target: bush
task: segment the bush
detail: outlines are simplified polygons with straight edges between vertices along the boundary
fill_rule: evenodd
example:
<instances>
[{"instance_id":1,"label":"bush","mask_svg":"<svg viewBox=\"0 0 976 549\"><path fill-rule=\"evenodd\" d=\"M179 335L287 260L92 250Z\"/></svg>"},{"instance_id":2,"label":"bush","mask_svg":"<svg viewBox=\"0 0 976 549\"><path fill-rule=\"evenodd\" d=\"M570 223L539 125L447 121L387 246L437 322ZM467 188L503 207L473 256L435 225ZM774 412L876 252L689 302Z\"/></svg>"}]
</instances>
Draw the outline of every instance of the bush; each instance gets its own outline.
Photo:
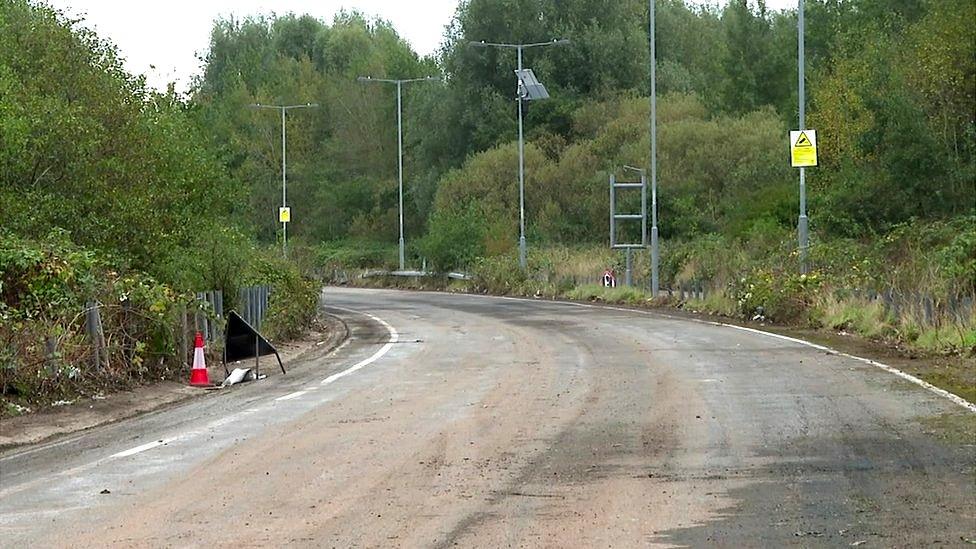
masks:
<instances>
[{"instance_id":1,"label":"bush","mask_svg":"<svg viewBox=\"0 0 976 549\"><path fill-rule=\"evenodd\" d=\"M315 261L317 268L324 269L327 273L335 269L353 268L357 269L376 268L393 268L398 266L398 250L396 244L378 242L366 240L350 240L325 243L319 246L315 252Z\"/></svg>"},{"instance_id":2,"label":"bush","mask_svg":"<svg viewBox=\"0 0 976 549\"><path fill-rule=\"evenodd\" d=\"M454 210L438 210L431 216L429 234L421 240L420 249L430 262L432 269L446 271L457 268L465 268L475 262L476 258L484 254L484 224L483 219L475 207L471 206L466 208Z\"/></svg>"},{"instance_id":3,"label":"bush","mask_svg":"<svg viewBox=\"0 0 976 549\"><path fill-rule=\"evenodd\" d=\"M275 257L269 253L255 261L249 284L269 284L272 288L267 318L264 325L264 330L269 338L277 340L297 338L303 335L312 325L318 314L319 284L309 276L303 273L294 263Z\"/></svg>"},{"instance_id":4,"label":"bush","mask_svg":"<svg viewBox=\"0 0 976 549\"><path fill-rule=\"evenodd\" d=\"M809 323L811 319L812 306L822 285L822 278L818 273L804 274L775 273L765 269L757 269L733 285L731 291L737 303L739 313L747 318L758 320L768 320L785 323Z\"/></svg>"},{"instance_id":5,"label":"bush","mask_svg":"<svg viewBox=\"0 0 976 549\"><path fill-rule=\"evenodd\" d=\"M16 397L29 404L39 404L80 394L90 394L140 381L169 376L178 369L177 344L179 317L187 298L142 273L120 274L99 261L93 252L71 245L64 233L56 233L42 241L31 241L8 236L0 238L0 387L5 398ZM98 304L104 338L101 361L95 362L95 347L86 331L86 312L89 302Z\"/></svg>"}]
</instances>

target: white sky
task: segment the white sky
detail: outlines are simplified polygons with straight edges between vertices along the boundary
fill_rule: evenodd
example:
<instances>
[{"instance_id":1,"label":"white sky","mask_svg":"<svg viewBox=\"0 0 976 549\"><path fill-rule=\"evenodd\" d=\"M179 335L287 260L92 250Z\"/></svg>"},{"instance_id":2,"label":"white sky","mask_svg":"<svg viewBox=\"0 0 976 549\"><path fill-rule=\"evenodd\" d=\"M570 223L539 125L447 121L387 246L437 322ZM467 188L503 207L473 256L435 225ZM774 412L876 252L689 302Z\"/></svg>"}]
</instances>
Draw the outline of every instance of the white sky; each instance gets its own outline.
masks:
<instances>
[{"instance_id":1,"label":"white sky","mask_svg":"<svg viewBox=\"0 0 976 549\"><path fill-rule=\"evenodd\" d=\"M169 0L165 2L130 2L119 0L46 0L51 6L65 11L67 15L85 20L84 24L115 44L126 61L126 69L133 73L146 75L148 84L162 90L170 82L177 82L177 91L186 91L191 77L199 72L200 66L197 56L205 53L213 20L220 17L292 12L311 15L329 21L342 9L355 10L391 21L398 32L422 55L435 53L442 39L444 30L456 11L458 0L198 0ZM766 0L771 10L796 6L796 0ZM716 4L720 0L699 0L699 3Z\"/></svg>"}]
</instances>

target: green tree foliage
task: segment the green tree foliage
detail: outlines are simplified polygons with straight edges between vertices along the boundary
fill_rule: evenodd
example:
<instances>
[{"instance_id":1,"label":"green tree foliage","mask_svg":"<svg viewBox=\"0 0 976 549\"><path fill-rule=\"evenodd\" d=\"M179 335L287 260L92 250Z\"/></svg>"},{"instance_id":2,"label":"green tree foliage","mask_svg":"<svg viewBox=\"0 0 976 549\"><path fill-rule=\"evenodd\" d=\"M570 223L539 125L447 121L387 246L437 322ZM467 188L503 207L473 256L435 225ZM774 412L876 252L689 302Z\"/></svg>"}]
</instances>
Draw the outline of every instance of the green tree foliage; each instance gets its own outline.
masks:
<instances>
[{"instance_id":1,"label":"green tree foliage","mask_svg":"<svg viewBox=\"0 0 976 549\"><path fill-rule=\"evenodd\" d=\"M274 241L278 230L277 209L281 202L281 120L279 111L248 108L253 104L320 104L319 108L288 111L287 120L288 197L293 211L293 236L319 241L358 235L390 238L395 201L396 134L395 94L393 88L360 84L355 78L367 75L386 78L408 78L439 73L432 61L420 59L385 21L370 21L356 13L341 13L330 25L309 16L290 15L274 18L225 19L215 22L203 77L199 79L194 97L197 117L211 130L233 178L247 187L246 215L263 241ZM410 220L417 224L418 215L410 211ZM413 90L408 86L406 92L408 102Z\"/></svg>"},{"instance_id":2,"label":"green tree foliage","mask_svg":"<svg viewBox=\"0 0 976 549\"><path fill-rule=\"evenodd\" d=\"M159 266L192 246L195 239L220 218L223 223L232 206L234 188L208 143L197 130L184 105L171 94L149 93L142 80L124 73L114 48L85 30L77 29L53 11L21 0L4 1L0 15L0 203L5 229L30 237L42 237L55 227L68 231L75 242L110 254L117 263L156 273Z\"/></svg>"},{"instance_id":3,"label":"green tree foliage","mask_svg":"<svg viewBox=\"0 0 976 549\"><path fill-rule=\"evenodd\" d=\"M143 78L126 74L114 47L47 6L30 0L0 0L0 269L0 391L4 400L13 396L31 405L180 373L185 362L178 356L182 313L194 307L190 290L224 290L230 306L241 283L272 283L275 297L269 310L273 335L289 336L306 327L316 312L317 290L292 262L265 269L241 205L248 195L229 175L227 149L206 132L200 105L190 104L173 92L159 93L147 90ZM98 304L104 341L97 361L85 315L91 304Z\"/></svg>"},{"instance_id":4,"label":"green tree foliage","mask_svg":"<svg viewBox=\"0 0 976 549\"><path fill-rule=\"evenodd\" d=\"M782 129L776 113L769 109L736 116L710 117L702 101L693 95L677 94L664 97L659 104L661 216L668 220L662 235L671 238L690 238L702 232L719 231L741 236L763 220L786 224L792 222L792 170L782 162ZM536 241L603 244L607 241L608 177L614 171L622 181L635 177L620 171L620 166L646 164L648 105L644 98L623 98L599 103L590 103L576 112L573 129L578 139L569 145L555 136L541 137L526 149L526 206L529 230ZM518 193L516 173L518 152L513 145L503 145L470 158L463 167L444 176L435 200L435 212L451 211L455 217L474 208L485 231L469 235L482 239L480 246L491 255L507 253L517 238ZM638 195L621 195L619 210L640 211Z\"/></svg>"},{"instance_id":5,"label":"green tree foliage","mask_svg":"<svg viewBox=\"0 0 976 549\"><path fill-rule=\"evenodd\" d=\"M318 103L320 108L288 112L288 197L294 216L289 235L314 243L339 241L395 243L397 234L395 99L393 86L359 84L358 75L397 78L439 74L443 81L405 87L405 213L408 242L427 236L421 254L463 237L476 239L471 248L490 255L510 254L517 233L515 51L471 46L470 41L535 42L567 37L569 45L526 50L524 62L548 85L552 99L526 105L528 230L534 242L601 243L606 239L607 175L624 164L648 165L648 6L644 0L466 0L461 2L436 58L420 58L388 23L348 11L328 22L297 14L215 21L203 72L187 105L172 95L148 93L139 79L124 74L111 47L25 0L4 3L0 56L0 121L2 132L0 204L18 232L36 237L52 226L68 228L76 242L110 251L181 285L229 286L242 258L204 252L182 253L195 241L203 250L248 249L249 235L212 229L210 221L234 219L265 244L280 237L275 213L281 199L281 119L277 111L248 108L253 103ZM806 0L808 121L820 134L821 166L808 171L813 234L855 238L883 233L907 223L945 222L972 214L976 206L974 5L971 0ZM796 126L796 12L769 10L763 0L731 0L719 7L679 0L657 0L661 229L668 239L785 237L795 224L796 174L787 164L785 134Z\"/></svg>"},{"instance_id":6,"label":"green tree foliage","mask_svg":"<svg viewBox=\"0 0 976 549\"><path fill-rule=\"evenodd\" d=\"M868 231L883 231L914 218L935 219L970 214L976 209L976 172L974 168L974 125L972 113L976 111L976 58L973 54L976 34L969 23L976 14L976 6L967 1L949 2L902 2L903 10L896 10L882 18L868 20L855 16L853 26L837 37L832 61L817 68L811 123L827 138L823 140L823 164L815 180L822 199L822 221L829 230L854 237Z\"/></svg>"}]
</instances>

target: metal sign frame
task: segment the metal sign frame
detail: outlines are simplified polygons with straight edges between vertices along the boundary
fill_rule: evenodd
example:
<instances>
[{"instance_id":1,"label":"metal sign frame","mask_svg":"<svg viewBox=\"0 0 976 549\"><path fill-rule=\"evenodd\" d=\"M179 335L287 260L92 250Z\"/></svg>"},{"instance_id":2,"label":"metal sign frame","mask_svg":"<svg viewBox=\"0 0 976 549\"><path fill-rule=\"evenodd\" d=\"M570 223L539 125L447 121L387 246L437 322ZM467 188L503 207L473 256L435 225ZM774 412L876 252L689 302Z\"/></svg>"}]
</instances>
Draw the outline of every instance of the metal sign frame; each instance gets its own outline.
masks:
<instances>
[{"instance_id":1,"label":"metal sign frame","mask_svg":"<svg viewBox=\"0 0 976 549\"><path fill-rule=\"evenodd\" d=\"M628 182L618 183L615 174L610 174L610 248L615 249L641 249L647 247L648 234L647 229L647 176L642 174L640 182ZM637 214L620 213L616 212L616 194L618 189L641 189L641 212ZM641 240L640 244L632 243L618 243L616 235L617 221L635 221L640 219L641 225Z\"/></svg>"}]
</instances>

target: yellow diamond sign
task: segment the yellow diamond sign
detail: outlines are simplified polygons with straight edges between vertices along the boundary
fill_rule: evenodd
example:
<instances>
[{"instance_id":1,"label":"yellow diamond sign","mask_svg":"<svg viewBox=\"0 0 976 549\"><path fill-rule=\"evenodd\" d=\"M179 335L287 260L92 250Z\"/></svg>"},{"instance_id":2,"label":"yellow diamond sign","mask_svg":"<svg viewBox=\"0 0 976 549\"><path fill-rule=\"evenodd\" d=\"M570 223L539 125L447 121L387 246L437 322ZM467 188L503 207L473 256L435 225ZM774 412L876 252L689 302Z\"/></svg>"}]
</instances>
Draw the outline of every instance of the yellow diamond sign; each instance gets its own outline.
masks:
<instances>
[{"instance_id":1,"label":"yellow diamond sign","mask_svg":"<svg viewBox=\"0 0 976 549\"><path fill-rule=\"evenodd\" d=\"M289 223L291 219L290 207L280 207L279 210L279 223Z\"/></svg>"},{"instance_id":2,"label":"yellow diamond sign","mask_svg":"<svg viewBox=\"0 0 976 549\"><path fill-rule=\"evenodd\" d=\"M800 130L790 132L790 141L791 161L792 167L810 167L817 166L817 159L816 130Z\"/></svg>"}]
</instances>

